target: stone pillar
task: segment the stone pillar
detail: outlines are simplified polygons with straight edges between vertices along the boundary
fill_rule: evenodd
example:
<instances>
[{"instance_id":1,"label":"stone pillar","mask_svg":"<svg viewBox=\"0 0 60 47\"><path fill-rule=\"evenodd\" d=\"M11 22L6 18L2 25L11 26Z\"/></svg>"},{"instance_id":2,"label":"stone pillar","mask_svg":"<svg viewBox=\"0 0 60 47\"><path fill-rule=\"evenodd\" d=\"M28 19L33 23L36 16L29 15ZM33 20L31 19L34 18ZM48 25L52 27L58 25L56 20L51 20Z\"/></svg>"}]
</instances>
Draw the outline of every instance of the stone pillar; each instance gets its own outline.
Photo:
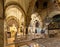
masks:
<instances>
[{"instance_id":1,"label":"stone pillar","mask_svg":"<svg viewBox=\"0 0 60 47\"><path fill-rule=\"evenodd\" d=\"M28 34L28 28L31 20L31 16L29 15L28 15L25 17L26 21L26 34Z\"/></svg>"},{"instance_id":2,"label":"stone pillar","mask_svg":"<svg viewBox=\"0 0 60 47\"><path fill-rule=\"evenodd\" d=\"M46 24L46 22L44 25L46 37L49 37L49 33L48 26L49 23Z\"/></svg>"}]
</instances>

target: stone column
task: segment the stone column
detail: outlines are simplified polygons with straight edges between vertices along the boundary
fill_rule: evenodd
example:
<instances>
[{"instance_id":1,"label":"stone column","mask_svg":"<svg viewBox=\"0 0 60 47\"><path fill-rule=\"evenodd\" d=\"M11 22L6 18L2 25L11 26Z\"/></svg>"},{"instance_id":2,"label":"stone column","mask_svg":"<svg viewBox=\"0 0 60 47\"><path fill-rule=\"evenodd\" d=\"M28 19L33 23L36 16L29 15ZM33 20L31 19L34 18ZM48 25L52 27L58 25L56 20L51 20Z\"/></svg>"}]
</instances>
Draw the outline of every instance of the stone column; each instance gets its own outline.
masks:
<instances>
[{"instance_id":1,"label":"stone column","mask_svg":"<svg viewBox=\"0 0 60 47\"><path fill-rule=\"evenodd\" d=\"M28 15L26 17L25 15L26 27L26 34L28 34L28 27L30 23L31 17L32 16Z\"/></svg>"},{"instance_id":2,"label":"stone column","mask_svg":"<svg viewBox=\"0 0 60 47\"><path fill-rule=\"evenodd\" d=\"M49 23L45 23L45 27L44 25L46 37L49 37L49 33L48 26Z\"/></svg>"}]
</instances>

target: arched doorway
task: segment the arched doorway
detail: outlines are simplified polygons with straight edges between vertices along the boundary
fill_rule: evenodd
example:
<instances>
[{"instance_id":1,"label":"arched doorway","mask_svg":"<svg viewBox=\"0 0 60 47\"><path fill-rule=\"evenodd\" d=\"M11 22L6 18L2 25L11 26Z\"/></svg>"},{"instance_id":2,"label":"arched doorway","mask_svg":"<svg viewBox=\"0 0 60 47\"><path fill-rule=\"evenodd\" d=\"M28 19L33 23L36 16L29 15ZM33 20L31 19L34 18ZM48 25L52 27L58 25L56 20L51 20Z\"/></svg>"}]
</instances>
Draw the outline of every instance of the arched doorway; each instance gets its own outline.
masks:
<instances>
[{"instance_id":1,"label":"arched doorway","mask_svg":"<svg viewBox=\"0 0 60 47\"><path fill-rule=\"evenodd\" d=\"M5 17L4 22L5 26L4 30L5 28L5 32L8 32L8 35L9 37L9 34L12 34L10 33L12 30L12 32L16 31L17 32L17 36L18 35L25 35L25 23L24 19L25 21L25 17L24 13L20 7L16 5L12 5L8 6L5 10ZM15 37L11 38L8 37L8 40L11 41L9 40L15 39ZM12 35L13 37L16 33L11 33L14 35ZM11 43L15 41L13 40L13 41ZM9 32L7 31L11 31ZM9 43L10 43L9 41L8 44ZM8 28L7 29L7 27L8 27ZM21 32L21 30L22 30L22 31Z\"/></svg>"},{"instance_id":2,"label":"arched doorway","mask_svg":"<svg viewBox=\"0 0 60 47\"><path fill-rule=\"evenodd\" d=\"M16 18L14 17L10 17L6 19L7 20L3 22L5 22L4 26L5 24L5 27L6 39L7 42L5 43L9 43L7 44L12 43L13 43L15 39L16 36L15 36L18 30L19 26L19 24ZM11 41L11 39L12 39L12 40Z\"/></svg>"},{"instance_id":3,"label":"arched doorway","mask_svg":"<svg viewBox=\"0 0 60 47\"><path fill-rule=\"evenodd\" d=\"M59 33L60 27L60 11L54 11L49 14L49 18L50 18L53 20L49 23L48 28L49 35L51 38L50 34L51 34L55 35Z\"/></svg>"},{"instance_id":4,"label":"arched doorway","mask_svg":"<svg viewBox=\"0 0 60 47\"><path fill-rule=\"evenodd\" d=\"M34 39L36 34L36 36L39 36L40 32L41 34L42 24L42 20L39 14L37 13L33 13L31 16L31 21L28 29L29 31L28 30L29 34L32 34L33 36Z\"/></svg>"},{"instance_id":5,"label":"arched doorway","mask_svg":"<svg viewBox=\"0 0 60 47\"><path fill-rule=\"evenodd\" d=\"M53 30L60 29L60 14L58 14L52 17L52 21L49 25L49 30Z\"/></svg>"}]
</instances>

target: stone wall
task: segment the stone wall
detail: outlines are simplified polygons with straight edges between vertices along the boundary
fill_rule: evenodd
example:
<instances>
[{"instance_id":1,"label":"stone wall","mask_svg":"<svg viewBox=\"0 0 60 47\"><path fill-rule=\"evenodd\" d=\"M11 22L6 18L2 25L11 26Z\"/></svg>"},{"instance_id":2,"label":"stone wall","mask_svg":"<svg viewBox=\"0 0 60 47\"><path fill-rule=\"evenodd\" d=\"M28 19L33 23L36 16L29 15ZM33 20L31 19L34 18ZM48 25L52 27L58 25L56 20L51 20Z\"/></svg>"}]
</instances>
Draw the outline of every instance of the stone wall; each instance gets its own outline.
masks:
<instances>
[{"instance_id":1,"label":"stone wall","mask_svg":"<svg viewBox=\"0 0 60 47\"><path fill-rule=\"evenodd\" d=\"M3 14L3 0L0 0L0 47L4 47L4 25Z\"/></svg>"},{"instance_id":2,"label":"stone wall","mask_svg":"<svg viewBox=\"0 0 60 47\"><path fill-rule=\"evenodd\" d=\"M4 20L2 19L0 19L0 47L4 47Z\"/></svg>"}]
</instances>

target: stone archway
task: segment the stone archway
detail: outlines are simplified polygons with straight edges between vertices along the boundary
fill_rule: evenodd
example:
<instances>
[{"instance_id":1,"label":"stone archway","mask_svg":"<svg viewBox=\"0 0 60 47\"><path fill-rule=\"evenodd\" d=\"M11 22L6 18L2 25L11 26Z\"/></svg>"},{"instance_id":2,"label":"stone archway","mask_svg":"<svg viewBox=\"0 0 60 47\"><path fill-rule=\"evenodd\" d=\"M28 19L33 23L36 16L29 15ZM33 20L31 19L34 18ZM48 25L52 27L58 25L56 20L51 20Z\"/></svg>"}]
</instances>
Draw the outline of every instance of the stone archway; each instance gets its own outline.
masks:
<instances>
[{"instance_id":1,"label":"stone archway","mask_svg":"<svg viewBox=\"0 0 60 47\"><path fill-rule=\"evenodd\" d=\"M54 16L60 14L60 11L53 11L51 12L50 12L48 17L52 18Z\"/></svg>"},{"instance_id":2,"label":"stone archway","mask_svg":"<svg viewBox=\"0 0 60 47\"><path fill-rule=\"evenodd\" d=\"M16 5L11 5L7 7L5 11L5 18L6 16L5 20L6 19L11 16L13 16L17 18L19 22L20 26L19 24L19 28L22 23L23 25L23 22L25 27L25 20L24 22L25 18L25 15L21 8Z\"/></svg>"},{"instance_id":3,"label":"stone archway","mask_svg":"<svg viewBox=\"0 0 60 47\"><path fill-rule=\"evenodd\" d=\"M55 30L60 29L60 12L58 13L57 13L52 16L51 15L52 21L53 22L50 22L48 26L49 28L47 29L51 30Z\"/></svg>"},{"instance_id":4,"label":"stone archway","mask_svg":"<svg viewBox=\"0 0 60 47\"><path fill-rule=\"evenodd\" d=\"M9 5L5 10L5 17L4 21L5 23L4 22L5 26L6 29L7 25L11 27L10 29L13 30L17 28L19 29L15 30L19 32L16 32L20 35L23 35L25 32L25 20L24 22L25 18L25 15L21 8L17 5ZM22 33L21 31L21 27L23 31ZM7 32L6 30L5 32ZM10 39L12 39L11 37ZM10 23L11 23L11 24L10 25ZM15 38L14 37L14 39L15 39ZM8 38L8 40L9 40L9 39ZM12 40L12 42L13 42L13 41ZM9 42L8 41L8 43L9 43Z\"/></svg>"},{"instance_id":5,"label":"stone archway","mask_svg":"<svg viewBox=\"0 0 60 47\"><path fill-rule=\"evenodd\" d=\"M39 14L37 13L33 13L31 16L31 20L28 30L30 31L27 31L33 34L35 34L35 29L37 28L41 29L39 30L41 31L43 25L42 24L42 20Z\"/></svg>"},{"instance_id":6,"label":"stone archway","mask_svg":"<svg viewBox=\"0 0 60 47\"><path fill-rule=\"evenodd\" d=\"M56 15L60 14L60 11L56 10L51 12L50 12L48 16L48 19L49 21L45 27L46 29L46 34L48 34L48 35L53 32L56 32L53 30L54 31L50 30L49 31L49 26L53 21L53 17ZM52 24L51 26L53 26Z\"/></svg>"},{"instance_id":7,"label":"stone archway","mask_svg":"<svg viewBox=\"0 0 60 47\"><path fill-rule=\"evenodd\" d=\"M47 17L46 20L48 22L45 22L45 25L49 25L50 22L52 22L52 18L56 15L60 14L60 11L56 10L51 12L50 12Z\"/></svg>"},{"instance_id":8,"label":"stone archway","mask_svg":"<svg viewBox=\"0 0 60 47\"><path fill-rule=\"evenodd\" d=\"M34 27L36 23L38 20L38 22L42 28L42 20L39 14L37 13L35 13L31 15L31 23L29 23L33 25Z\"/></svg>"},{"instance_id":9,"label":"stone archway","mask_svg":"<svg viewBox=\"0 0 60 47\"><path fill-rule=\"evenodd\" d=\"M52 21L52 18L56 15L60 14L60 11L55 10L55 11L50 12L48 16L49 19L47 19L51 21L52 22L49 22L48 24L49 26L49 23L53 22Z\"/></svg>"},{"instance_id":10,"label":"stone archway","mask_svg":"<svg viewBox=\"0 0 60 47\"><path fill-rule=\"evenodd\" d=\"M13 31L14 35L16 34L17 31L18 33L19 23L15 17L9 17L8 19L7 17L6 25L7 23L7 28L9 29L6 29L10 32L13 32L11 30L15 31L14 33ZM12 29L10 30L10 26ZM13 28L14 26L14 30Z\"/></svg>"},{"instance_id":11,"label":"stone archway","mask_svg":"<svg viewBox=\"0 0 60 47\"><path fill-rule=\"evenodd\" d=\"M5 40L7 44L13 43L14 39L15 41L15 36L18 30L19 24L18 20L17 19L17 18L12 16L11 18L11 16L9 17L8 18L4 20L4 31L6 35L5 36L6 40ZM11 41L11 39L12 39L12 40Z\"/></svg>"}]
</instances>

